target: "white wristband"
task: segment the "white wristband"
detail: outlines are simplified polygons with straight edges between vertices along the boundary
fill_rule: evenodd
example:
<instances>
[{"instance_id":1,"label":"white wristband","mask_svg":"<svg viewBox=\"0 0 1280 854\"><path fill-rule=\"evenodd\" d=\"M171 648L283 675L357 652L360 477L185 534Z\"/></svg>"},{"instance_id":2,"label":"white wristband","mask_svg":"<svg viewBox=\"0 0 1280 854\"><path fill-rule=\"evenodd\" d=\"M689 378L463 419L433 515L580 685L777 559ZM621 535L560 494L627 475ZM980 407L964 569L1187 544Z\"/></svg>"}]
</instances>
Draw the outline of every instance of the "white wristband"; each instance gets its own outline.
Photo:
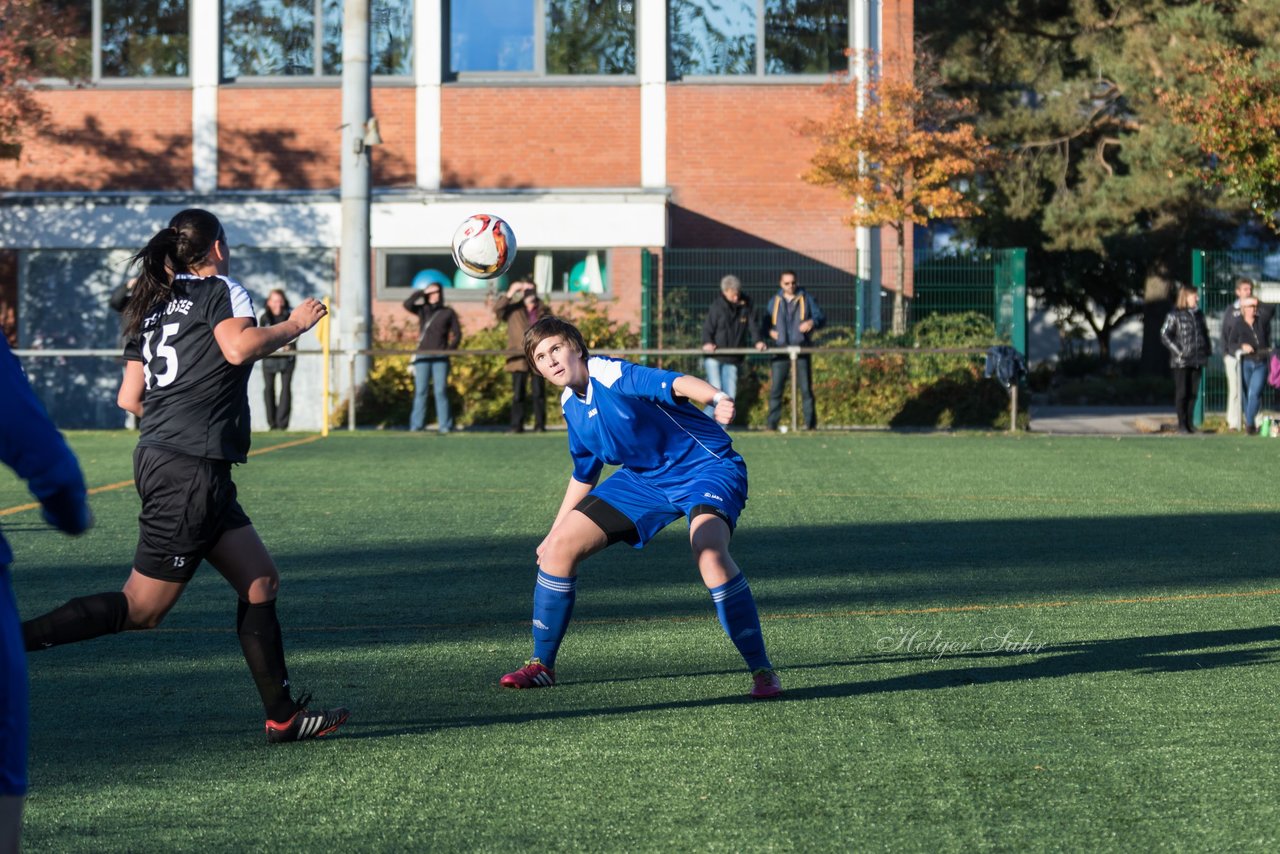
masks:
<instances>
[{"instance_id":1,"label":"white wristband","mask_svg":"<svg viewBox=\"0 0 1280 854\"><path fill-rule=\"evenodd\" d=\"M718 391L713 397L712 404L713 407L719 404L720 401L729 397L726 393L722 391Z\"/></svg>"}]
</instances>

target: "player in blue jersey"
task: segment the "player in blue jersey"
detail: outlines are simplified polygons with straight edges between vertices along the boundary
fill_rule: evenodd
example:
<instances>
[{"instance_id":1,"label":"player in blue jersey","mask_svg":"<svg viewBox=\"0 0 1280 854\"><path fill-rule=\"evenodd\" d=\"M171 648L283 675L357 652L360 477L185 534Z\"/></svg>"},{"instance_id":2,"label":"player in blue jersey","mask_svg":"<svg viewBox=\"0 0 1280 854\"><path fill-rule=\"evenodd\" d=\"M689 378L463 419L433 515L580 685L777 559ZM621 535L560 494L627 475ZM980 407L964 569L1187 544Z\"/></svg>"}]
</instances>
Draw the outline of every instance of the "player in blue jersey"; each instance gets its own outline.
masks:
<instances>
[{"instance_id":1,"label":"player in blue jersey","mask_svg":"<svg viewBox=\"0 0 1280 854\"><path fill-rule=\"evenodd\" d=\"M84 532L91 523L83 478L77 460L37 400L4 337L0 338L0 459L28 482L31 492L40 501L46 521L72 536ZM9 565L14 557L5 539L0 534L0 852L18 851L22 812L27 789L28 691L26 659L17 608L9 578Z\"/></svg>"},{"instance_id":2,"label":"player in blue jersey","mask_svg":"<svg viewBox=\"0 0 1280 854\"><path fill-rule=\"evenodd\" d=\"M720 622L753 673L752 698L778 697L782 687L765 650L758 614L749 586L729 552L730 537L747 499L747 471L721 424L730 424L736 411L733 399L700 378L605 357L591 357L578 329L563 319L548 316L531 326L524 337L524 353L536 372L563 390L561 399L574 469L552 528L536 550L539 564L533 602L533 657L521 668L500 678L503 687L522 689L555 685L555 658L568 625L575 599L577 568L583 560L619 541L640 549L664 527L682 516L689 519L690 542L697 566L713 600ZM620 466L609 478L599 482L604 464ZM702 411L712 406L714 421Z\"/></svg>"}]
</instances>

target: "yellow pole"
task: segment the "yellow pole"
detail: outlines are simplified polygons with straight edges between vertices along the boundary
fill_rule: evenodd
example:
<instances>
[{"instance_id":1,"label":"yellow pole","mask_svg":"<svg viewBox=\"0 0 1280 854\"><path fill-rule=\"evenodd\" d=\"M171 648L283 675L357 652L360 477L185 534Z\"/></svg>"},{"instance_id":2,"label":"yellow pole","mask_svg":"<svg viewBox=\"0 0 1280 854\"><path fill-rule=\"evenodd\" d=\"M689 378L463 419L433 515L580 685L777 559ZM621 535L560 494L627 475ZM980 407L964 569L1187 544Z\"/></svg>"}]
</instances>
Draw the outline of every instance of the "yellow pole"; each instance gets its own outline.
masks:
<instances>
[{"instance_id":1,"label":"yellow pole","mask_svg":"<svg viewBox=\"0 0 1280 854\"><path fill-rule=\"evenodd\" d=\"M327 312L321 319L319 326L319 335L322 347L322 389L321 400L322 404L321 421L321 437L327 437L329 432L328 413L330 402L330 345L329 330L330 320L328 312L330 301L328 297L322 300Z\"/></svg>"}]
</instances>

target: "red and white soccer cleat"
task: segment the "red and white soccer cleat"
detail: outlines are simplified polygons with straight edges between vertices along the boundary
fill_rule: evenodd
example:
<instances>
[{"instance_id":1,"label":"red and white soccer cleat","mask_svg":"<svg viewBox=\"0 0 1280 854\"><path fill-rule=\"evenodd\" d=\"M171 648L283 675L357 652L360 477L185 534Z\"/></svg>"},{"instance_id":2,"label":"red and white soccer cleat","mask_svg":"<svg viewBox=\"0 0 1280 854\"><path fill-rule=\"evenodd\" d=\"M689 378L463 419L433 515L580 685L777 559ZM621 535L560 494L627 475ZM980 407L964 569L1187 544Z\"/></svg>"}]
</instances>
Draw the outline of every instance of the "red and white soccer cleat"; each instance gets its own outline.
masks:
<instances>
[{"instance_id":1,"label":"red and white soccer cleat","mask_svg":"<svg viewBox=\"0 0 1280 854\"><path fill-rule=\"evenodd\" d=\"M501 677L499 684L503 687L515 689L523 689L555 686L555 672L543 665L539 659L535 658L528 661L524 666L517 670Z\"/></svg>"},{"instance_id":2,"label":"red and white soccer cleat","mask_svg":"<svg viewBox=\"0 0 1280 854\"><path fill-rule=\"evenodd\" d=\"M782 694L781 680L775 670L762 668L753 673L753 685L749 695L754 699L766 699L778 697Z\"/></svg>"},{"instance_id":3,"label":"red and white soccer cleat","mask_svg":"<svg viewBox=\"0 0 1280 854\"><path fill-rule=\"evenodd\" d=\"M309 710L305 704L311 699L308 694L299 701L300 708L288 720L281 722L267 720L265 726L268 743L280 743L313 739L325 736L337 730L349 717L349 711L343 707L330 710Z\"/></svg>"}]
</instances>

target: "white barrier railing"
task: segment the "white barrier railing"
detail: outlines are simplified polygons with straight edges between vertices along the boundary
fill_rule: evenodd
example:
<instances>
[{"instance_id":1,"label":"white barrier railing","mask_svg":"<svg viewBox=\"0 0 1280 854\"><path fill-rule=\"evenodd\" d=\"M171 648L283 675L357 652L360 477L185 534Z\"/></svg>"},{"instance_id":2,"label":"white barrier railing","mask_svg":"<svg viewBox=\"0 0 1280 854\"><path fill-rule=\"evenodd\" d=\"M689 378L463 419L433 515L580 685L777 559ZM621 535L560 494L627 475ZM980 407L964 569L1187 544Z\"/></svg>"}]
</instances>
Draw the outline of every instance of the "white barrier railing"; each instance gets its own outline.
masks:
<instances>
[{"instance_id":1,"label":"white barrier railing","mask_svg":"<svg viewBox=\"0 0 1280 854\"><path fill-rule=\"evenodd\" d=\"M315 429L327 434L331 401L344 390L347 401L347 430L356 430L357 395L351 392L356 388L356 361L359 356L380 357L427 355L455 358L508 358L516 353L504 349L428 351L392 349L342 350L334 349L327 352L320 350L298 350L294 354L299 360L321 357L319 387L321 404ZM827 355L844 354L860 356L871 355L984 355L987 350L972 348L897 348L790 347L760 351L753 348L717 348L716 355L738 355L760 357L775 357L786 354L790 361L791 430L798 428L799 412L796 364L801 355ZM20 359L69 358L122 358L120 349L22 349L13 351ZM709 355L700 348L598 348L596 354L626 357L648 357L663 358L681 356L703 357ZM334 359L345 364L343 389L336 392L332 385ZM1017 385L1011 391L1011 424L1016 425ZM251 388L251 396L259 389Z\"/></svg>"}]
</instances>

